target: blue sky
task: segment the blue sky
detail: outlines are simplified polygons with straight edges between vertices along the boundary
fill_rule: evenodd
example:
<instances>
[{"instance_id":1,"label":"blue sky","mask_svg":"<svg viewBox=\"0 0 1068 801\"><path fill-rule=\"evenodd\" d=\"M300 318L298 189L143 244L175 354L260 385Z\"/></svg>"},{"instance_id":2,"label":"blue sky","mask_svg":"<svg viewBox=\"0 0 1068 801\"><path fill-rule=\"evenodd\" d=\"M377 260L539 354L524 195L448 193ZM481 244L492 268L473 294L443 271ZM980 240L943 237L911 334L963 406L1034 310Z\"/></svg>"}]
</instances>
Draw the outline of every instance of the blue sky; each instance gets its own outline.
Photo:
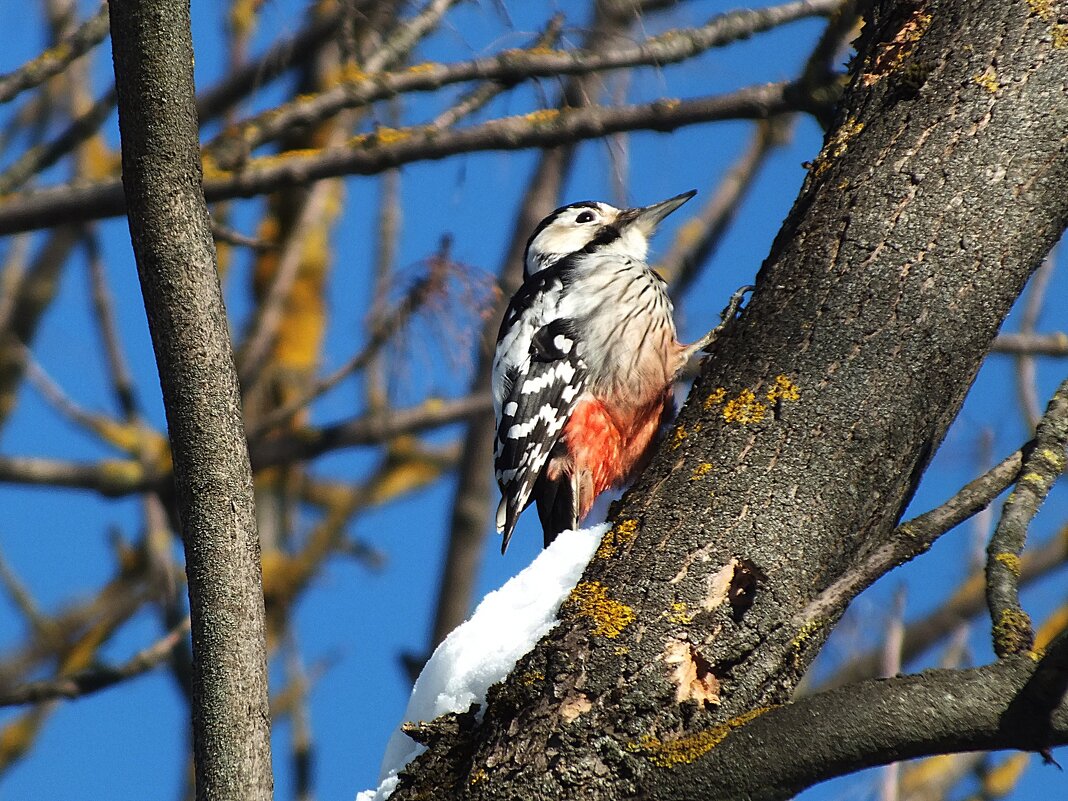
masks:
<instances>
[{"instance_id":1,"label":"blue sky","mask_svg":"<svg viewBox=\"0 0 1068 801\"><path fill-rule=\"evenodd\" d=\"M333 560L296 609L297 633L308 664L328 664L312 692L310 709L316 749L316 791L320 800L345 799L374 784L383 747L403 712L409 687L398 657L425 647L445 543L454 482L448 481L357 518L351 531L389 556L387 568L376 574L355 563ZM187 721L178 691L161 671L85 699L59 705L29 756L0 780L0 799L175 798L181 786ZM45 610L55 611L84 597L107 579L111 570L110 531L135 539L141 527L137 501L102 499L89 494L0 486L0 551ZM454 239L453 257L483 280L496 270L521 193L535 160L530 153L488 153L403 168L403 229L398 264L416 269L448 232ZM691 340L707 329L735 287L752 280L804 177L802 162L814 158L823 139L817 126L801 119L791 142L772 157L719 251L678 309L681 333ZM991 357L912 504L914 513L938 504L982 469L982 438L990 437L990 454L998 460L1028 438L1017 412L1010 359ZM728 123L684 129L671 135L643 133L630 136L629 203L646 204L696 187L704 200L746 144L750 124ZM803 22L709 54L689 66L640 73L629 88L634 99L714 93L756 82L794 77L820 27L819 22ZM860 598L817 669L825 671L854 649L879 641L893 594L905 587L907 618L933 609L966 574L977 535L966 525L948 535L924 557L896 572ZM37 359L66 392L88 408L112 411L99 342L92 332L86 265L80 256L65 270L58 297L43 320L33 348ZM378 178L352 178L345 181L346 214L336 229L325 373L358 349L369 302L367 290ZM125 220L99 223L126 352L138 381L139 398L153 423L163 428L162 409ZM486 3L462 5L419 51L419 59L457 60L529 42L547 4L508 3L510 26ZM0 442L1 453L91 459L106 455L99 445L56 415L28 386ZM415 402L428 393L458 391L471 358L450 365L448 346L427 348L397 382L397 399ZM224 71L219 4L193 0L197 86L211 86ZM524 519L505 558L490 537L479 581L480 595L528 564L541 543L535 519ZM6 3L0 6L0 29L6 31L0 74L37 53L42 44L37 10ZM561 201L612 197L606 146L585 143ZM303 6L291 0L265 5L255 48L300 29ZM161 634L155 617L143 613L118 633L103 655L119 662ZM313 465L315 474L352 480L368 473L377 461L373 452L354 449L330 454ZM315 404L314 419L323 424L355 414L358 389L351 381ZM1064 571L1026 591L1024 603L1038 621L1064 599ZM1061 482L1034 524L1031 540L1041 543L1068 519L1068 495ZM247 313L248 263L237 262L224 287L236 331ZM1068 791L1068 779L1054 770L1032 766L1016 797ZM874 785L868 774L812 789L807 800L858 797ZM719 1L686 3L657 27L694 23L731 6ZM277 797L289 797L288 723L275 727ZM0 650L19 642L25 631L5 595L0 598ZM1039 398L1047 399L1065 373L1065 360L1039 360ZM529 111L532 92L521 90L490 107L487 115ZM1068 330L1065 304L1050 301L1039 322L1039 330ZM986 621L979 619L970 640L976 662L990 660ZM238 206L234 226L250 234L261 205L253 200ZM111 67L107 44L92 57L98 94ZM653 250L663 253L686 212L670 217ZM1068 298L1068 269L1055 272L1047 297ZM437 98L419 98L408 110L413 118L434 114ZM442 442L461 433L455 428L437 436ZM50 171L45 180L63 180L62 169ZM0 127L14 109L0 106ZM117 143L114 117L107 136ZM0 258L11 244L0 240Z\"/></svg>"}]
</instances>

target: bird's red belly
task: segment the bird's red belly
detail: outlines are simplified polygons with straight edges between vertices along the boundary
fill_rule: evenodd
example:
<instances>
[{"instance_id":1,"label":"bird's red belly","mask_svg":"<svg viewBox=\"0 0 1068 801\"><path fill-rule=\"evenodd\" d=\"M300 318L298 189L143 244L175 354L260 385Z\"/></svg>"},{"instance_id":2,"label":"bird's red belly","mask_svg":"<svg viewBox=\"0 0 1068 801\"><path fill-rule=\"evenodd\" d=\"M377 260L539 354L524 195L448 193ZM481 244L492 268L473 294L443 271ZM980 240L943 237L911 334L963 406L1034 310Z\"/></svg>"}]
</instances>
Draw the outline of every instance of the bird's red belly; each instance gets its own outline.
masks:
<instances>
[{"instance_id":1,"label":"bird's red belly","mask_svg":"<svg viewBox=\"0 0 1068 801\"><path fill-rule=\"evenodd\" d=\"M563 436L574 471L581 473L587 470L592 482L592 496L581 504L580 517L585 516L594 498L602 492L622 483L643 465L651 443L660 425L666 401L666 395L640 409L622 414L618 410L614 416L601 401L591 398L580 401L564 427Z\"/></svg>"}]
</instances>

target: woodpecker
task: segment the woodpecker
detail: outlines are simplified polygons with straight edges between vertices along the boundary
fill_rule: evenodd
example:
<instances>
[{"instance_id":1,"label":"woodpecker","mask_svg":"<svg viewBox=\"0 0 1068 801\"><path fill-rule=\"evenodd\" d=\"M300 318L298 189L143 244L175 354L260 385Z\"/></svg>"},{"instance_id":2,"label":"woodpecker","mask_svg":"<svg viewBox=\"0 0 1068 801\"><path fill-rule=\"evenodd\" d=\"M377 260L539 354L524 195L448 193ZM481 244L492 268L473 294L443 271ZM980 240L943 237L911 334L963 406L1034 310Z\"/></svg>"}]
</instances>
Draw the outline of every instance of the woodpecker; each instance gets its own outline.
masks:
<instances>
[{"instance_id":1,"label":"woodpecker","mask_svg":"<svg viewBox=\"0 0 1068 801\"><path fill-rule=\"evenodd\" d=\"M678 342L671 303L663 279L646 265L649 240L660 222L697 193L690 191L646 207L620 210L604 202L584 201L557 208L536 227L527 243L524 259L524 282L510 302L499 330L492 372L492 391L496 419L495 472L502 496L495 519L504 554L521 511L535 501L547 547L560 531L576 528L601 492L623 484L643 468L651 455L657 432L674 414L673 383L691 356L708 346L722 325L689 346ZM742 297L739 291L728 308L732 317Z\"/></svg>"}]
</instances>

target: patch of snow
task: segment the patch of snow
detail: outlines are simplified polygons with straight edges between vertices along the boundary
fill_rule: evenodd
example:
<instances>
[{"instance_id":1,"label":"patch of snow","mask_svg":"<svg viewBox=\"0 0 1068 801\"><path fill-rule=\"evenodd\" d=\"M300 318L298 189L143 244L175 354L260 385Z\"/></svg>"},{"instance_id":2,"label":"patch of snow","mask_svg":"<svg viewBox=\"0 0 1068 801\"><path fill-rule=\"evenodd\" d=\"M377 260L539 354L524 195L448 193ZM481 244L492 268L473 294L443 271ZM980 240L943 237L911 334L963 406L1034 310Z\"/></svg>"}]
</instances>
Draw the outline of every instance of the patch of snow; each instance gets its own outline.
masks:
<instances>
[{"instance_id":1,"label":"patch of snow","mask_svg":"<svg viewBox=\"0 0 1068 801\"><path fill-rule=\"evenodd\" d=\"M453 631L436 649L415 683L404 717L404 721L430 721L443 714L467 712L473 702L484 706L486 693L491 685L504 679L518 660L557 624L556 614L563 601L574 587L609 526L602 524L588 528L564 532L527 567L497 590L486 595L469 619ZM357 801L384 801L395 789L400 771L425 749L398 729L388 742L380 772L380 787L357 794Z\"/></svg>"}]
</instances>

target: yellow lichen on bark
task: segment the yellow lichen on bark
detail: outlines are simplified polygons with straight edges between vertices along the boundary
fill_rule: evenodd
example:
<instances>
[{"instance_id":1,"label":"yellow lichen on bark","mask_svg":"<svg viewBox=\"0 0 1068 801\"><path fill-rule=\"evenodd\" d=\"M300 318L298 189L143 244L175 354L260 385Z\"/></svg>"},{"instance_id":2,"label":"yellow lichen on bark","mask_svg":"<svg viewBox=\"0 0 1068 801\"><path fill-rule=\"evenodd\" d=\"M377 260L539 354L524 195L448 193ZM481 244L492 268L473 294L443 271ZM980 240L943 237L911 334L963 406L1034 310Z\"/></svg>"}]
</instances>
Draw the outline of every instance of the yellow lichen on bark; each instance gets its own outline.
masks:
<instances>
[{"instance_id":1,"label":"yellow lichen on bark","mask_svg":"<svg viewBox=\"0 0 1068 801\"><path fill-rule=\"evenodd\" d=\"M767 411L766 405L756 399L755 393L750 389L743 389L736 397L727 402L724 406L722 414L723 418L726 422L742 425L757 423L763 420Z\"/></svg>"},{"instance_id":2,"label":"yellow lichen on bark","mask_svg":"<svg viewBox=\"0 0 1068 801\"><path fill-rule=\"evenodd\" d=\"M929 27L933 19L932 15L918 7L903 23L894 37L881 44L870 59L862 78L864 86L871 86L884 76L902 68L912 55L917 45Z\"/></svg>"},{"instance_id":3,"label":"yellow lichen on bark","mask_svg":"<svg viewBox=\"0 0 1068 801\"><path fill-rule=\"evenodd\" d=\"M635 518L617 522L604 536L595 556L599 559L608 559L614 556L619 549L628 547L636 539L638 528L638 522Z\"/></svg>"},{"instance_id":4,"label":"yellow lichen on bark","mask_svg":"<svg viewBox=\"0 0 1068 801\"><path fill-rule=\"evenodd\" d=\"M677 602L672 604L671 610L668 616L669 622L679 625L690 625L693 621L693 615L689 613L687 604L684 602Z\"/></svg>"},{"instance_id":5,"label":"yellow lichen on bark","mask_svg":"<svg viewBox=\"0 0 1068 801\"><path fill-rule=\"evenodd\" d=\"M813 163L812 173L814 177L818 178L826 172L834 161L844 155L848 148L850 142L864 130L865 124L859 121L854 117L849 117L842 125L835 129L832 135Z\"/></svg>"},{"instance_id":6,"label":"yellow lichen on bark","mask_svg":"<svg viewBox=\"0 0 1068 801\"><path fill-rule=\"evenodd\" d=\"M801 660L801 656L806 647L807 641L813 637L824 625L818 621L810 621L803 626L794 637L790 643L793 656L793 664L795 669L800 671L804 666Z\"/></svg>"},{"instance_id":7,"label":"yellow lichen on bark","mask_svg":"<svg viewBox=\"0 0 1068 801\"><path fill-rule=\"evenodd\" d=\"M616 638L635 618L635 613L629 606L608 597L607 589L599 582L580 582L571 592L568 602L574 606L578 616L589 618L594 624L593 634L609 638Z\"/></svg>"},{"instance_id":8,"label":"yellow lichen on bark","mask_svg":"<svg viewBox=\"0 0 1068 801\"><path fill-rule=\"evenodd\" d=\"M712 407L723 403L727 393L725 388L721 387L713 389L703 403L704 410L710 410Z\"/></svg>"},{"instance_id":9,"label":"yellow lichen on bark","mask_svg":"<svg viewBox=\"0 0 1068 801\"><path fill-rule=\"evenodd\" d=\"M693 470L690 477L690 481L698 481L705 477L713 468L713 464L705 462L696 466Z\"/></svg>"},{"instance_id":10,"label":"yellow lichen on bark","mask_svg":"<svg viewBox=\"0 0 1068 801\"><path fill-rule=\"evenodd\" d=\"M800 397L800 390L798 386L790 380L787 376L780 374L775 377L773 386L767 391L766 396L767 400L772 403L784 401L797 401Z\"/></svg>"},{"instance_id":11,"label":"yellow lichen on bark","mask_svg":"<svg viewBox=\"0 0 1068 801\"><path fill-rule=\"evenodd\" d=\"M685 424L678 424L674 430L671 443L671 450L676 450L681 446L687 435Z\"/></svg>"},{"instance_id":12,"label":"yellow lichen on bark","mask_svg":"<svg viewBox=\"0 0 1068 801\"><path fill-rule=\"evenodd\" d=\"M552 123L560 116L560 111L556 109L542 109L526 114L521 118L536 125Z\"/></svg>"},{"instance_id":13,"label":"yellow lichen on bark","mask_svg":"<svg viewBox=\"0 0 1068 801\"><path fill-rule=\"evenodd\" d=\"M992 94L994 94L999 90L1000 86L995 69L988 65L983 72L972 77L973 82L982 87Z\"/></svg>"},{"instance_id":14,"label":"yellow lichen on bark","mask_svg":"<svg viewBox=\"0 0 1068 801\"><path fill-rule=\"evenodd\" d=\"M1033 13L1045 22L1050 27L1054 48L1062 48L1068 45L1068 25L1059 21L1058 12L1051 0L1027 0L1027 4Z\"/></svg>"},{"instance_id":15,"label":"yellow lichen on bark","mask_svg":"<svg viewBox=\"0 0 1068 801\"><path fill-rule=\"evenodd\" d=\"M1029 650L1033 647L1031 621L1028 614L1022 610L1016 609L1005 609L1001 613L993 628L993 636L996 653L1000 656L1021 653Z\"/></svg>"},{"instance_id":16,"label":"yellow lichen on bark","mask_svg":"<svg viewBox=\"0 0 1068 801\"><path fill-rule=\"evenodd\" d=\"M721 743L733 731L776 707L769 706L757 708L732 719L721 725L673 740L662 741L650 735L643 738L636 749L646 752L650 761L658 767L669 768L691 763Z\"/></svg>"},{"instance_id":17,"label":"yellow lichen on bark","mask_svg":"<svg viewBox=\"0 0 1068 801\"><path fill-rule=\"evenodd\" d=\"M994 557L995 560L1000 563L1014 575L1018 577L1021 569L1020 558L1015 554L1007 552L996 553Z\"/></svg>"}]
</instances>

